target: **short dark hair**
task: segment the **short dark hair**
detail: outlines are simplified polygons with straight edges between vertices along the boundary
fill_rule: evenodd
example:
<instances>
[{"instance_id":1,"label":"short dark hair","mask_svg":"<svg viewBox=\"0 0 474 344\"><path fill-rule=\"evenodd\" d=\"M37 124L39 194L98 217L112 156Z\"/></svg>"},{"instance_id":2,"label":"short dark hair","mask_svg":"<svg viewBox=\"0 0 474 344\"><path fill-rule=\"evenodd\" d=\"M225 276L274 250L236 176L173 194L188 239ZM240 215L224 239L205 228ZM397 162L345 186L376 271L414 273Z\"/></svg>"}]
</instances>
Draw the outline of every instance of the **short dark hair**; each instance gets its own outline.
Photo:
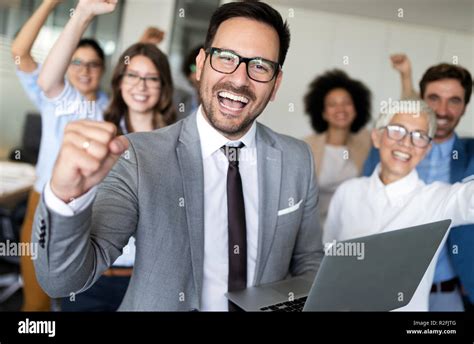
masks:
<instances>
[{"instance_id":1,"label":"short dark hair","mask_svg":"<svg viewBox=\"0 0 474 344\"><path fill-rule=\"evenodd\" d=\"M351 97L355 108L356 116L350 128L351 132L357 132L367 124L371 117L371 91L360 81L352 79L342 70L334 69L323 74L315 78L310 84L308 93L304 96L305 111L311 118L311 123L314 130L319 133L325 132L328 128L328 122L323 118L323 114L325 105L325 99L328 93L334 89L341 88L347 91Z\"/></svg>"},{"instance_id":2,"label":"short dark hair","mask_svg":"<svg viewBox=\"0 0 474 344\"><path fill-rule=\"evenodd\" d=\"M184 76L188 77L193 71L192 72L191 66L196 64L196 58L200 51L203 47L203 45L202 44L197 46L190 51L188 53L186 57L183 61L181 68L181 70Z\"/></svg>"},{"instance_id":3,"label":"short dark hair","mask_svg":"<svg viewBox=\"0 0 474 344\"><path fill-rule=\"evenodd\" d=\"M278 61L281 66L283 66L290 43L290 34L288 24L286 21L284 22L279 12L267 4L253 0L253 1L248 0L241 2L235 2L227 3L219 7L214 13L211 18L204 46L206 50L210 48L216 33L221 23L232 18L241 17L252 19L267 24L275 29L279 37L279 54Z\"/></svg>"},{"instance_id":4,"label":"short dark hair","mask_svg":"<svg viewBox=\"0 0 474 344\"><path fill-rule=\"evenodd\" d=\"M89 47L93 49L96 53L102 62L103 66L105 66L105 55L103 50L95 39L89 38L84 38L79 41L79 42L76 49L83 47Z\"/></svg>"},{"instance_id":5,"label":"short dark hair","mask_svg":"<svg viewBox=\"0 0 474 344\"><path fill-rule=\"evenodd\" d=\"M454 79L458 80L465 91L465 102L466 106L469 103L472 91L473 83L471 75L468 70L460 66L450 64L446 63L443 63L430 67L425 73L419 83L421 97L424 98L426 87L428 83L444 79Z\"/></svg>"}]
</instances>

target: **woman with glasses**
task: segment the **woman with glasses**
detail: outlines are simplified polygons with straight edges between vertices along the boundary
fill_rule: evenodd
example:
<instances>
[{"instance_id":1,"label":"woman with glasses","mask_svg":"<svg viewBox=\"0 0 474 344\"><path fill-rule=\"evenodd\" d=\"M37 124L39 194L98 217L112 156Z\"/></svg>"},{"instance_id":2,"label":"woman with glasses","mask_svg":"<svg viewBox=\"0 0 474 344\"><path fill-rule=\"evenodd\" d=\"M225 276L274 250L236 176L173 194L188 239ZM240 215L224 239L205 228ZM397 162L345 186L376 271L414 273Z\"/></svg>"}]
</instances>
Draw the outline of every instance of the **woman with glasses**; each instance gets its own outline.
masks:
<instances>
[{"instance_id":1,"label":"woman with glasses","mask_svg":"<svg viewBox=\"0 0 474 344\"><path fill-rule=\"evenodd\" d=\"M97 112L81 118L81 112L75 112L67 119L72 120L84 118L109 121L115 124L119 134L127 134L135 132L151 131L174 123L176 115L173 101L173 83L167 57L154 44L136 43L124 51L114 69L111 83L112 89L111 100L107 107L91 107ZM75 40L79 39L95 16L112 12L115 8L115 4L97 0L81 0L48 57L41 72L39 83L48 97L55 97L64 100L62 94L76 94L73 99L73 107L86 99L78 96L76 91L64 80L65 68L76 69L81 73L92 73L97 66L92 59L85 61L70 60ZM119 306L124 296L131 277L135 258L134 238L132 237L123 249L123 253L113 264L95 283L91 288L82 293L72 290L69 296L62 299L61 307L62 311L115 311ZM94 150L94 142L90 142L79 148ZM61 137L65 126L61 126Z\"/></svg>"},{"instance_id":2,"label":"woman with glasses","mask_svg":"<svg viewBox=\"0 0 474 344\"><path fill-rule=\"evenodd\" d=\"M311 123L315 133L305 139L312 149L315 162L316 174L318 178L320 221L324 225L330 201L334 192L339 185L346 180L360 176L362 171L362 167L370 149L370 133L364 128L371 116L370 112L371 94L369 90L362 82L352 79L345 73L339 70L333 70L320 75L310 84L308 92L305 97L305 110L311 119Z\"/></svg>"},{"instance_id":3,"label":"woman with glasses","mask_svg":"<svg viewBox=\"0 0 474 344\"><path fill-rule=\"evenodd\" d=\"M173 103L173 82L167 57L155 45L138 43L131 46L122 54L114 70L112 78L112 95L111 102L104 116L105 120L114 123L121 134L144 131L149 131L175 123L176 113Z\"/></svg>"},{"instance_id":4,"label":"woman with glasses","mask_svg":"<svg viewBox=\"0 0 474 344\"><path fill-rule=\"evenodd\" d=\"M350 239L446 219L452 219L452 227L470 223L474 220L474 182L448 184L437 182L427 185L419 178L415 168L431 148L431 142L436 130L436 116L424 101L418 100L419 106L404 106L405 112L387 112L379 117L371 134L374 146L379 149L380 163L371 176L353 179L345 182L336 191L331 202L322 240L328 244L338 241ZM430 292L437 258L444 243L442 243L425 274L409 304L398 310L427 311ZM403 255L403 246L398 253Z\"/></svg>"},{"instance_id":5,"label":"woman with glasses","mask_svg":"<svg viewBox=\"0 0 474 344\"><path fill-rule=\"evenodd\" d=\"M36 179L34 187L29 194L26 215L22 226L20 240L25 243L30 242L32 230L32 223L35 210L39 201L40 195L51 174L61 141L63 129L68 121L81 118L101 119L103 111L108 103L108 96L100 90L100 83L104 70L104 53L97 42L92 39L80 39L82 32L70 42L68 36L61 35L53 50L54 57L49 57L43 66L32 57L31 50L41 29L49 16L61 1L44 0L33 14L23 26L12 43L11 52L17 68L17 74L21 84L30 99L41 114L42 120L42 132L38 159L36 167ZM37 282L31 257L22 255L20 264L23 282L23 302L22 311L45 311L50 310L50 300L40 287ZM39 75L54 77L56 84L42 82L43 90L38 84ZM57 57L60 50L62 60Z\"/></svg>"},{"instance_id":6,"label":"woman with glasses","mask_svg":"<svg viewBox=\"0 0 474 344\"><path fill-rule=\"evenodd\" d=\"M151 131L174 123L176 116L175 109L172 101L173 93L173 83L167 57L154 44L136 43L124 51L114 69L112 80L112 94L111 101L104 114L104 119L115 124L120 135L135 132ZM122 255L114 262L113 266L104 273L91 288L84 292L62 300L62 311L115 311L119 306L126 292L132 273L135 257L135 241L132 236L124 250Z\"/></svg>"}]
</instances>

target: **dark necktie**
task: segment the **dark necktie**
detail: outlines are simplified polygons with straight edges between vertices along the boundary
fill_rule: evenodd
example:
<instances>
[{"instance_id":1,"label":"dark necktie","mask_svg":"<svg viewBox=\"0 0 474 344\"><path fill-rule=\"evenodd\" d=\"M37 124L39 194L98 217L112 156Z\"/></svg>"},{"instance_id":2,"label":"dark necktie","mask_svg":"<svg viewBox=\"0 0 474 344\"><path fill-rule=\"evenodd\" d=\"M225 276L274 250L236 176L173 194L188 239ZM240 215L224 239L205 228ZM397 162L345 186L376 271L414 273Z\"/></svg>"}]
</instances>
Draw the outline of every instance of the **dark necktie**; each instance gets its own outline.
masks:
<instances>
[{"instance_id":1,"label":"dark necktie","mask_svg":"<svg viewBox=\"0 0 474 344\"><path fill-rule=\"evenodd\" d=\"M247 284L247 251L246 226L244 200L242 186L242 182L239 170L239 151L244 145L242 142L238 147L225 146L221 147L229 162L227 177L227 196L228 218L228 261L229 265L228 276L228 291L233 291L245 289ZM236 310L229 302L229 310Z\"/></svg>"}]
</instances>

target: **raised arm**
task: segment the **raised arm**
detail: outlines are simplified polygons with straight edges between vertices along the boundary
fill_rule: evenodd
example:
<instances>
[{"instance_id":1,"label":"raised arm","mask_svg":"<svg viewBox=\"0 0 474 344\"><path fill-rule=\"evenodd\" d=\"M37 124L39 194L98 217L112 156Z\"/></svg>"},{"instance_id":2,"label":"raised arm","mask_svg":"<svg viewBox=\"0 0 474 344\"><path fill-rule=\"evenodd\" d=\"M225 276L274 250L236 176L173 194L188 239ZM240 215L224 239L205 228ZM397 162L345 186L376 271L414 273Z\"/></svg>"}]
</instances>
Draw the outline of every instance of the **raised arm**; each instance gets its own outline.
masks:
<instances>
[{"instance_id":1,"label":"raised arm","mask_svg":"<svg viewBox=\"0 0 474 344\"><path fill-rule=\"evenodd\" d=\"M112 12L115 8L117 0L80 0L71 17L58 39L55 43L46 60L39 76L38 83L41 88L47 97L53 98L59 95L64 88L64 77L73 54L83 34L92 20L97 15L104 14Z\"/></svg>"},{"instance_id":2,"label":"raised arm","mask_svg":"<svg viewBox=\"0 0 474 344\"><path fill-rule=\"evenodd\" d=\"M43 228L43 235L33 233L32 242L39 247L38 258L35 262L37 278L44 290L52 297L63 297L72 292L80 292L90 287L113 262L122 254L122 250L135 230L138 218L137 183L137 165L134 151L132 146L126 156L120 156L129 147L128 140L123 136L115 137L116 127L110 122L84 121L71 122L66 126L63 143L54 168L52 179L45 189L36 214L34 228ZM48 205L48 199L56 200ZM68 207L69 214L63 210Z\"/></svg>"},{"instance_id":3,"label":"raised arm","mask_svg":"<svg viewBox=\"0 0 474 344\"><path fill-rule=\"evenodd\" d=\"M402 86L401 97L404 98L409 98L418 97L417 93L413 87L412 76L411 63L407 55L403 54L394 54L390 56L393 68L400 73L401 82Z\"/></svg>"},{"instance_id":4,"label":"raised arm","mask_svg":"<svg viewBox=\"0 0 474 344\"><path fill-rule=\"evenodd\" d=\"M55 0L44 0L34 13L23 26L14 40L11 47L11 52L15 63L21 71L29 73L34 71L37 67L37 62L32 58L31 51L32 47L40 31L47 19L49 15L61 1Z\"/></svg>"},{"instance_id":5,"label":"raised arm","mask_svg":"<svg viewBox=\"0 0 474 344\"><path fill-rule=\"evenodd\" d=\"M440 189L442 193L438 191L438 196L441 200L436 210L436 213L443 214L444 218L448 218L452 220L452 226L454 227L463 225L474 224L474 180L463 183L457 183L450 185L441 186ZM433 192L437 191L435 188ZM443 195L441 199L441 195Z\"/></svg>"}]
</instances>

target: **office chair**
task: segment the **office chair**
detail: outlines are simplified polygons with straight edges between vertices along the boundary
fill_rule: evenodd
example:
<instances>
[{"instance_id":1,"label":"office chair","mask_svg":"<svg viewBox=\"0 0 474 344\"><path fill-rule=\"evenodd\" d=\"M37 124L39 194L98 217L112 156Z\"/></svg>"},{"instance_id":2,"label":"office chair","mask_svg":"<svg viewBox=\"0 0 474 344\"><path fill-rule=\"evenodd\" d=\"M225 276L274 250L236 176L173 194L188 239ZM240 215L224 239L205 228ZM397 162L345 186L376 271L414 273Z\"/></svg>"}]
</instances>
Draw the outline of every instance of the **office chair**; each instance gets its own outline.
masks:
<instances>
[{"instance_id":1,"label":"office chair","mask_svg":"<svg viewBox=\"0 0 474 344\"><path fill-rule=\"evenodd\" d=\"M0 207L0 242L10 242L19 243L19 234L23 219L26 212L26 200L21 200L12 210L5 207ZM7 300L23 286L23 283L18 268L13 271L0 275L0 301L0 305ZM18 256L1 256L2 260L14 266L19 267L20 257Z\"/></svg>"},{"instance_id":2,"label":"office chair","mask_svg":"<svg viewBox=\"0 0 474 344\"><path fill-rule=\"evenodd\" d=\"M26 116L23 128L22 140L21 147L16 147L11 150L9 156L9 160L13 161L29 163L35 165L37 162L38 157L41 138L41 118L40 114L36 113L28 113Z\"/></svg>"}]
</instances>

